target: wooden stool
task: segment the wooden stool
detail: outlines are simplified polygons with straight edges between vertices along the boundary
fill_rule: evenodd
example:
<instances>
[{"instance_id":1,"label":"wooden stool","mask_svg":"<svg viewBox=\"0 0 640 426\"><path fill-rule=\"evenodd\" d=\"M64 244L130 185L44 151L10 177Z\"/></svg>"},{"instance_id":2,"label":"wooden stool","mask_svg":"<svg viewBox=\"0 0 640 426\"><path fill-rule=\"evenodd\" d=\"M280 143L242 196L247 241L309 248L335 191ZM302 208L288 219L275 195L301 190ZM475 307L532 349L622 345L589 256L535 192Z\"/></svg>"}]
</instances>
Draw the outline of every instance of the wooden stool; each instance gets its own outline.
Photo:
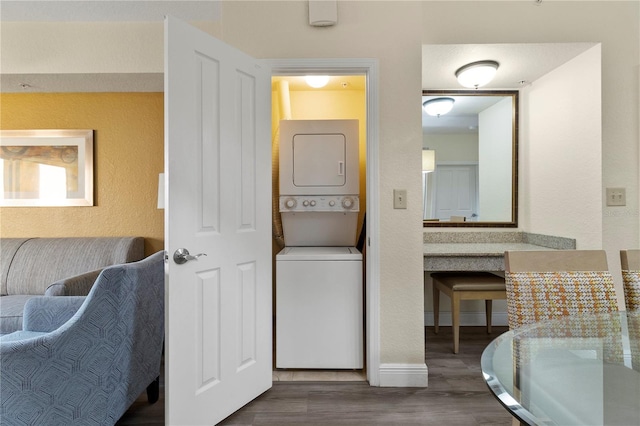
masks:
<instances>
[{"instance_id":1,"label":"wooden stool","mask_svg":"<svg viewBox=\"0 0 640 426\"><path fill-rule=\"evenodd\" d=\"M492 299L506 299L506 290L504 278L488 272L439 272L431 274L433 286L434 331L437 335L439 328L439 308L440 290L451 298L451 303L453 338L453 352L458 353L459 343L460 300L485 300L487 333L491 333Z\"/></svg>"}]
</instances>

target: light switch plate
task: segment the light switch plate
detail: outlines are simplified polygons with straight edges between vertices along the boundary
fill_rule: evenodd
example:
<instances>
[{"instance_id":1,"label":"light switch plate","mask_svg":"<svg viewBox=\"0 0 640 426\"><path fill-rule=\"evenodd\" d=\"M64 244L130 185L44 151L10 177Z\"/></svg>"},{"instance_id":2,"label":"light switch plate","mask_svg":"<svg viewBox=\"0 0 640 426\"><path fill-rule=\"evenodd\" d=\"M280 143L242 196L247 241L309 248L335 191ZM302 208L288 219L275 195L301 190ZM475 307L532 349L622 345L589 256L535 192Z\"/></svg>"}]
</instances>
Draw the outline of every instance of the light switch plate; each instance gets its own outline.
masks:
<instances>
[{"instance_id":1,"label":"light switch plate","mask_svg":"<svg viewBox=\"0 0 640 426\"><path fill-rule=\"evenodd\" d=\"M606 206L626 206L626 188L606 188Z\"/></svg>"},{"instance_id":2,"label":"light switch plate","mask_svg":"<svg viewBox=\"0 0 640 426\"><path fill-rule=\"evenodd\" d=\"M393 191L394 193L394 209L407 209L407 191L403 189L397 189Z\"/></svg>"}]
</instances>

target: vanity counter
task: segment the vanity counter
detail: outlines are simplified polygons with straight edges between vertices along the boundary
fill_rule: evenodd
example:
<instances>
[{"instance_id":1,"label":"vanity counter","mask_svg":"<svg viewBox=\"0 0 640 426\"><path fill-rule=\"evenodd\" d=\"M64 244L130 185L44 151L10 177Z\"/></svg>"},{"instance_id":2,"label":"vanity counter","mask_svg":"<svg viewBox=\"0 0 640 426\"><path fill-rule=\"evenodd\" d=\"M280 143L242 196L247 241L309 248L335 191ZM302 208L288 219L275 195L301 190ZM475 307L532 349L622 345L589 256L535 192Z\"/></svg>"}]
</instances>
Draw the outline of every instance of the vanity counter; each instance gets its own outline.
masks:
<instances>
[{"instance_id":1,"label":"vanity counter","mask_svg":"<svg viewBox=\"0 0 640 426\"><path fill-rule=\"evenodd\" d=\"M504 251L510 251L570 249L575 249L575 240L559 237L552 237L535 235L518 232L499 232L495 233L437 233L437 235L430 233L425 233L423 248L424 262L424 270L429 272L442 271L504 271Z\"/></svg>"},{"instance_id":2,"label":"vanity counter","mask_svg":"<svg viewBox=\"0 0 640 426\"><path fill-rule=\"evenodd\" d=\"M553 250L552 248L526 243L428 243L423 245L424 253L425 256L448 256L452 255L467 256L503 256L505 251L541 250Z\"/></svg>"}]
</instances>

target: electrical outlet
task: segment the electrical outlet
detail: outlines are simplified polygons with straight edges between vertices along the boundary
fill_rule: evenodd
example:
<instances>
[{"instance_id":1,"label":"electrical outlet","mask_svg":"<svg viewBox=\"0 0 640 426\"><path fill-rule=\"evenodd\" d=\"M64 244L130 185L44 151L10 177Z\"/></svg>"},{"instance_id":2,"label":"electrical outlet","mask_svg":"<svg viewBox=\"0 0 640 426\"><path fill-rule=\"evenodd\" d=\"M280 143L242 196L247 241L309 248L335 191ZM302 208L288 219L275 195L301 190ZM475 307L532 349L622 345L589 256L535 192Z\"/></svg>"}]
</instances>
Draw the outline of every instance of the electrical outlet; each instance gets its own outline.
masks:
<instances>
[{"instance_id":1,"label":"electrical outlet","mask_svg":"<svg viewBox=\"0 0 640 426\"><path fill-rule=\"evenodd\" d=\"M394 195L394 209L406 209L407 207L407 191L403 189L402 190L398 189L393 191Z\"/></svg>"},{"instance_id":2,"label":"electrical outlet","mask_svg":"<svg viewBox=\"0 0 640 426\"><path fill-rule=\"evenodd\" d=\"M626 188L606 188L606 206L626 206Z\"/></svg>"}]
</instances>

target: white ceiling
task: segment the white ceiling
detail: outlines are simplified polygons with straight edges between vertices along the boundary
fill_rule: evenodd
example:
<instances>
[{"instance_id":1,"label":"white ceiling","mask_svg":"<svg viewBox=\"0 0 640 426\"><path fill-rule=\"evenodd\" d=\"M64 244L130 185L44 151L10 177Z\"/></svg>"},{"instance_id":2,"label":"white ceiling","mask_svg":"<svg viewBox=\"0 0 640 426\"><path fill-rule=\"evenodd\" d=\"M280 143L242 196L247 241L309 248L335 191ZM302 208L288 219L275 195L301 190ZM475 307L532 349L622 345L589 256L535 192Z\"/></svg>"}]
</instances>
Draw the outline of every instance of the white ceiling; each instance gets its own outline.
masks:
<instances>
[{"instance_id":1,"label":"white ceiling","mask_svg":"<svg viewBox=\"0 0 640 426\"><path fill-rule=\"evenodd\" d=\"M422 120L423 134L474 134L478 133L479 118L479 113L505 98L498 96L481 96L477 95L469 96L458 96L447 94L445 95L441 94L432 96L423 96L423 103L427 100L443 97L448 97L454 100L453 108L449 113L439 116L430 116L422 109Z\"/></svg>"},{"instance_id":2,"label":"white ceiling","mask_svg":"<svg viewBox=\"0 0 640 426\"><path fill-rule=\"evenodd\" d=\"M484 60L495 60L499 65L495 78L488 84L480 89L485 90L517 90L533 82L594 46L596 43L554 43L532 44L483 44L422 45L422 90L470 90L459 85L455 76L456 70L469 63ZM445 116L431 117L422 111L423 132L436 134L453 133L470 133L477 132L477 114L487 106L482 103L487 99L482 97L457 98L452 111ZM422 102L432 98L423 95Z\"/></svg>"},{"instance_id":3,"label":"white ceiling","mask_svg":"<svg viewBox=\"0 0 640 426\"><path fill-rule=\"evenodd\" d=\"M531 43L527 44L472 44L422 45L422 77L423 89L442 89L459 90L464 88L459 85L455 77L455 71L466 64L482 60L493 60L499 62L499 66L495 79L481 89L518 89L522 86L521 82L530 83L577 56L595 45L595 43L546 43L542 44Z\"/></svg>"}]
</instances>

